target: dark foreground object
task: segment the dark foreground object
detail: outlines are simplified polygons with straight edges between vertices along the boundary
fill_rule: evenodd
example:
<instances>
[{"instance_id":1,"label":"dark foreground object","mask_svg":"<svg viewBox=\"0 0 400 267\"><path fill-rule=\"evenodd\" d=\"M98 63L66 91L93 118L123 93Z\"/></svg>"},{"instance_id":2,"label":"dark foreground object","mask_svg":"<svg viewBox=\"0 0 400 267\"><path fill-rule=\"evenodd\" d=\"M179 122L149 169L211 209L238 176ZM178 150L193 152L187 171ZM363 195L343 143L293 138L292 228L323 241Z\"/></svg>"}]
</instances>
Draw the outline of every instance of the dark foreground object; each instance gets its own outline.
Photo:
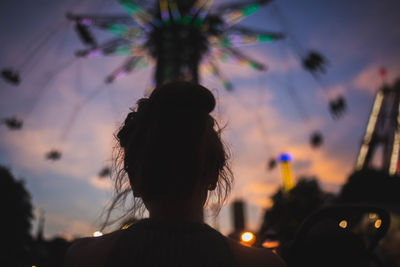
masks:
<instances>
[{"instance_id":1,"label":"dark foreground object","mask_svg":"<svg viewBox=\"0 0 400 267\"><path fill-rule=\"evenodd\" d=\"M374 250L380 239L387 233L390 223L390 216L385 210L377 207L362 205L335 205L319 210L308 218L303 224L296 236L295 240L282 248L282 255L289 267L294 266L387 266L382 264L379 258L374 254Z\"/></svg>"}]
</instances>

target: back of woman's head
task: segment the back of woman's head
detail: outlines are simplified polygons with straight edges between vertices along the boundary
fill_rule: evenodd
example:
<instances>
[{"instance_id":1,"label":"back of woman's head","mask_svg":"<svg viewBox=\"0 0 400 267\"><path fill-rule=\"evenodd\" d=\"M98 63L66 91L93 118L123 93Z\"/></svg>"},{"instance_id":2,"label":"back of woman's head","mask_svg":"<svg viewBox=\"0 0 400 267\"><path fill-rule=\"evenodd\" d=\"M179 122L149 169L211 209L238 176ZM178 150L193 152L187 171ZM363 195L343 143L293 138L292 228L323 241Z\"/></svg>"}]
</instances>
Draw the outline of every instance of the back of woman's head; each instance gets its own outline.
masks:
<instances>
[{"instance_id":1,"label":"back of woman's head","mask_svg":"<svg viewBox=\"0 0 400 267\"><path fill-rule=\"evenodd\" d=\"M199 185L209 189L216 189L217 198L220 202L225 199L230 189L231 183L230 171L227 165L227 155L220 138L220 134L215 121L209 113L215 108L215 100L211 92L201 85L180 81L165 84L154 89L149 98L140 99L136 109L129 113L117 136L122 152L123 168L129 178L134 195L146 201L155 200L183 200L192 194ZM115 184L121 184L120 180Z\"/></svg>"}]
</instances>

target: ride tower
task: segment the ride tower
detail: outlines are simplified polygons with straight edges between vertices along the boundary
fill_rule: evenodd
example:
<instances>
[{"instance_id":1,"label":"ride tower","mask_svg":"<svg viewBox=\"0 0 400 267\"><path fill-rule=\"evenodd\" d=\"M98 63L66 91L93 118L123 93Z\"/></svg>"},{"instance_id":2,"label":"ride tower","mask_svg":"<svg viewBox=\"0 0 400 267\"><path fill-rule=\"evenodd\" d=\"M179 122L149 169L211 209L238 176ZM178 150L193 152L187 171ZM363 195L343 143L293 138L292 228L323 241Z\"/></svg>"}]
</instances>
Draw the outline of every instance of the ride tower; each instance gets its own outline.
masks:
<instances>
[{"instance_id":1,"label":"ride tower","mask_svg":"<svg viewBox=\"0 0 400 267\"><path fill-rule=\"evenodd\" d=\"M369 118L365 133L358 156L355 169L359 170L371 168L373 159L379 147L382 149L381 169L386 171L391 175L400 174L399 158L400 140L400 79L397 79L391 87L385 83L383 85L376 94L372 109Z\"/></svg>"},{"instance_id":2,"label":"ride tower","mask_svg":"<svg viewBox=\"0 0 400 267\"><path fill-rule=\"evenodd\" d=\"M162 0L159 5L159 12L156 16L161 18L161 25L153 29L149 34L147 42L147 48L150 52L151 56L156 59L155 80L158 85L170 80L182 79L191 81L197 83L199 82L198 73L198 67L203 56L208 50L208 42L205 30L200 29L203 23L203 18L195 17L195 10L202 7L199 3L193 0L187 1L168 2L167 0Z\"/></svg>"},{"instance_id":3,"label":"ride tower","mask_svg":"<svg viewBox=\"0 0 400 267\"><path fill-rule=\"evenodd\" d=\"M278 160L281 164L281 171L283 186L283 191L286 193L292 189L294 185L290 165L292 158L291 154L287 153L282 153L284 154L279 155Z\"/></svg>"}]
</instances>

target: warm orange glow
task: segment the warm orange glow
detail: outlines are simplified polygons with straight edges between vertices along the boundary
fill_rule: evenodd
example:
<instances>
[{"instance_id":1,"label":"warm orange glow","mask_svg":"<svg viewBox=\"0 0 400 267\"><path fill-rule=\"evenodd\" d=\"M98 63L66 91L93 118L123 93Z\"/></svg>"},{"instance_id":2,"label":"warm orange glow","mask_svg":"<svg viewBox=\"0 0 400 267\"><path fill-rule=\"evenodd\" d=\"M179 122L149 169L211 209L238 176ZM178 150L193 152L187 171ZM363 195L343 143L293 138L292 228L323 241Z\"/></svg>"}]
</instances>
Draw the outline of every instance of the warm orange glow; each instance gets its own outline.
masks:
<instances>
[{"instance_id":1,"label":"warm orange glow","mask_svg":"<svg viewBox=\"0 0 400 267\"><path fill-rule=\"evenodd\" d=\"M294 184L291 172L290 163L289 161L282 161L281 164L281 170L283 182L283 187L285 192L287 192L293 188Z\"/></svg>"},{"instance_id":2,"label":"warm orange glow","mask_svg":"<svg viewBox=\"0 0 400 267\"><path fill-rule=\"evenodd\" d=\"M382 223L382 221L383 220L380 219L376 220L374 224L375 228L380 228Z\"/></svg>"},{"instance_id":3,"label":"warm orange glow","mask_svg":"<svg viewBox=\"0 0 400 267\"><path fill-rule=\"evenodd\" d=\"M241 236L241 240L245 242L249 242L253 240L254 238L254 234L250 232L244 232Z\"/></svg>"},{"instance_id":4,"label":"warm orange glow","mask_svg":"<svg viewBox=\"0 0 400 267\"><path fill-rule=\"evenodd\" d=\"M103 235L103 233L99 231L95 231L93 234L93 237L99 237Z\"/></svg>"},{"instance_id":5,"label":"warm orange glow","mask_svg":"<svg viewBox=\"0 0 400 267\"><path fill-rule=\"evenodd\" d=\"M377 218L377 214L375 213L369 213L369 217L368 215L369 219L373 219Z\"/></svg>"},{"instance_id":6,"label":"warm orange glow","mask_svg":"<svg viewBox=\"0 0 400 267\"><path fill-rule=\"evenodd\" d=\"M252 246L254 244L255 240L255 235L251 232L243 232L240 237L240 243L245 246Z\"/></svg>"},{"instance_id":7,"label":"warm orange glow","mask_svg":"<svg viewBox=\"0 0 400 267\"><path fill-rule=\"evenodd\" d=\"M262 247L268 248L269 249L273 249L279 247L280 243L278 240L267 240L263 242Z\"/></svg>"},{"instance_id":8,"label":"warm orange glow","mask_svg":"<svg viewBox=\"0 0 400 267\"><path fill-rule=\"evenodd\" d=\"M125 224L122 228L122 230L125 230L129 228L132 224L133 223L129 224Z\"/></svg>"},{"instance_id":9,"label":"warm orange glow","mask_svg":"<svg viewBox=\"0 0 400 267\"><path fill-rule=\"evenodd\" d=\"M348 223L347 222L346 220L343 220L339 222L339 226L344 229L347 228Z\"/></svg>"}]
</instances>

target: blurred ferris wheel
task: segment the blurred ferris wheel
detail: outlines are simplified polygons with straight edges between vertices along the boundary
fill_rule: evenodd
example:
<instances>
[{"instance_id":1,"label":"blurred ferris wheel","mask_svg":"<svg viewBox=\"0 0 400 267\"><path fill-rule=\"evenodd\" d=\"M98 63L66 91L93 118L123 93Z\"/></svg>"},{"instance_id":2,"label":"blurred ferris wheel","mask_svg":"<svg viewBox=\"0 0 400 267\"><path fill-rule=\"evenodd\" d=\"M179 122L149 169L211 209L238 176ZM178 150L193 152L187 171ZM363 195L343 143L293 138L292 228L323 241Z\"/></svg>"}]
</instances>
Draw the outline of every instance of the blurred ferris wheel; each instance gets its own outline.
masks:
<instances>
[{"instance_id":1,"label":"blurred ferris wheel","mask_svg":"<svg viewBox=\"0 0 400 267\"><path fill-rule=\"evenodd\" d=\"M67 18L74 23L75 30L84 47L75 52L76 58L87 58L107 56L121 56L125 58L124 62L104 79L104 84L109 84L139 70L154 64L153 85L159 85L170 80L182 79L199 83L199 72L200 68L211 75L228 91L234 91L233 85L225 76L218 63L223 62L233 62L258 71L265 71L269 68L265 63L254 59L245 54L239 47L250 44L266 43L290 38L300 46L290 30L283 15L278 6L274 5L278 17L286 33L270 31L261 31L242 26L239 22L271 3L271 0L260 0L238 3L227 3L212 7L213 1L209 0L160 0L154 4L149 1L116 0L126 13L116 15L67 13ZM304 69L313 75L316 81L320 81L321 76L326 70L327 61L323 55L316 51L294 48ZM56 28L44 35L36 48L26 55L27 59L23 65L18 69L7 68L2 70L1 75L3 79L13 85L19 85L22 81L20 72L26 63L33 58L59 28ZM334 119L342 116L347 107L343 95L329 101L329 110ZM21 129L23 125L23 120L14 116L3 118L2 122L11 130ZM294 103L294 107L298 109L304 120L308 120L305 108L291 87L289 92ZM313 147L319 147L323 142L323 135L318 130L311 133L310 142ZM52 149L44 156L50 160L59 160L63 153L57 149ZM111 38L100 42L95 33L94 29L98 29L107 33ZM102 87L88 95L79 108L96 96ZM79 112L74 112L67 123L67 127L72 124ZM109 175L109 170L106 166L99 174L101 178ZM54 70L54 75L63 70L70 62ZM273 158L269 163L270 169L275 165Z\"/></svg>"}]
</instances>

